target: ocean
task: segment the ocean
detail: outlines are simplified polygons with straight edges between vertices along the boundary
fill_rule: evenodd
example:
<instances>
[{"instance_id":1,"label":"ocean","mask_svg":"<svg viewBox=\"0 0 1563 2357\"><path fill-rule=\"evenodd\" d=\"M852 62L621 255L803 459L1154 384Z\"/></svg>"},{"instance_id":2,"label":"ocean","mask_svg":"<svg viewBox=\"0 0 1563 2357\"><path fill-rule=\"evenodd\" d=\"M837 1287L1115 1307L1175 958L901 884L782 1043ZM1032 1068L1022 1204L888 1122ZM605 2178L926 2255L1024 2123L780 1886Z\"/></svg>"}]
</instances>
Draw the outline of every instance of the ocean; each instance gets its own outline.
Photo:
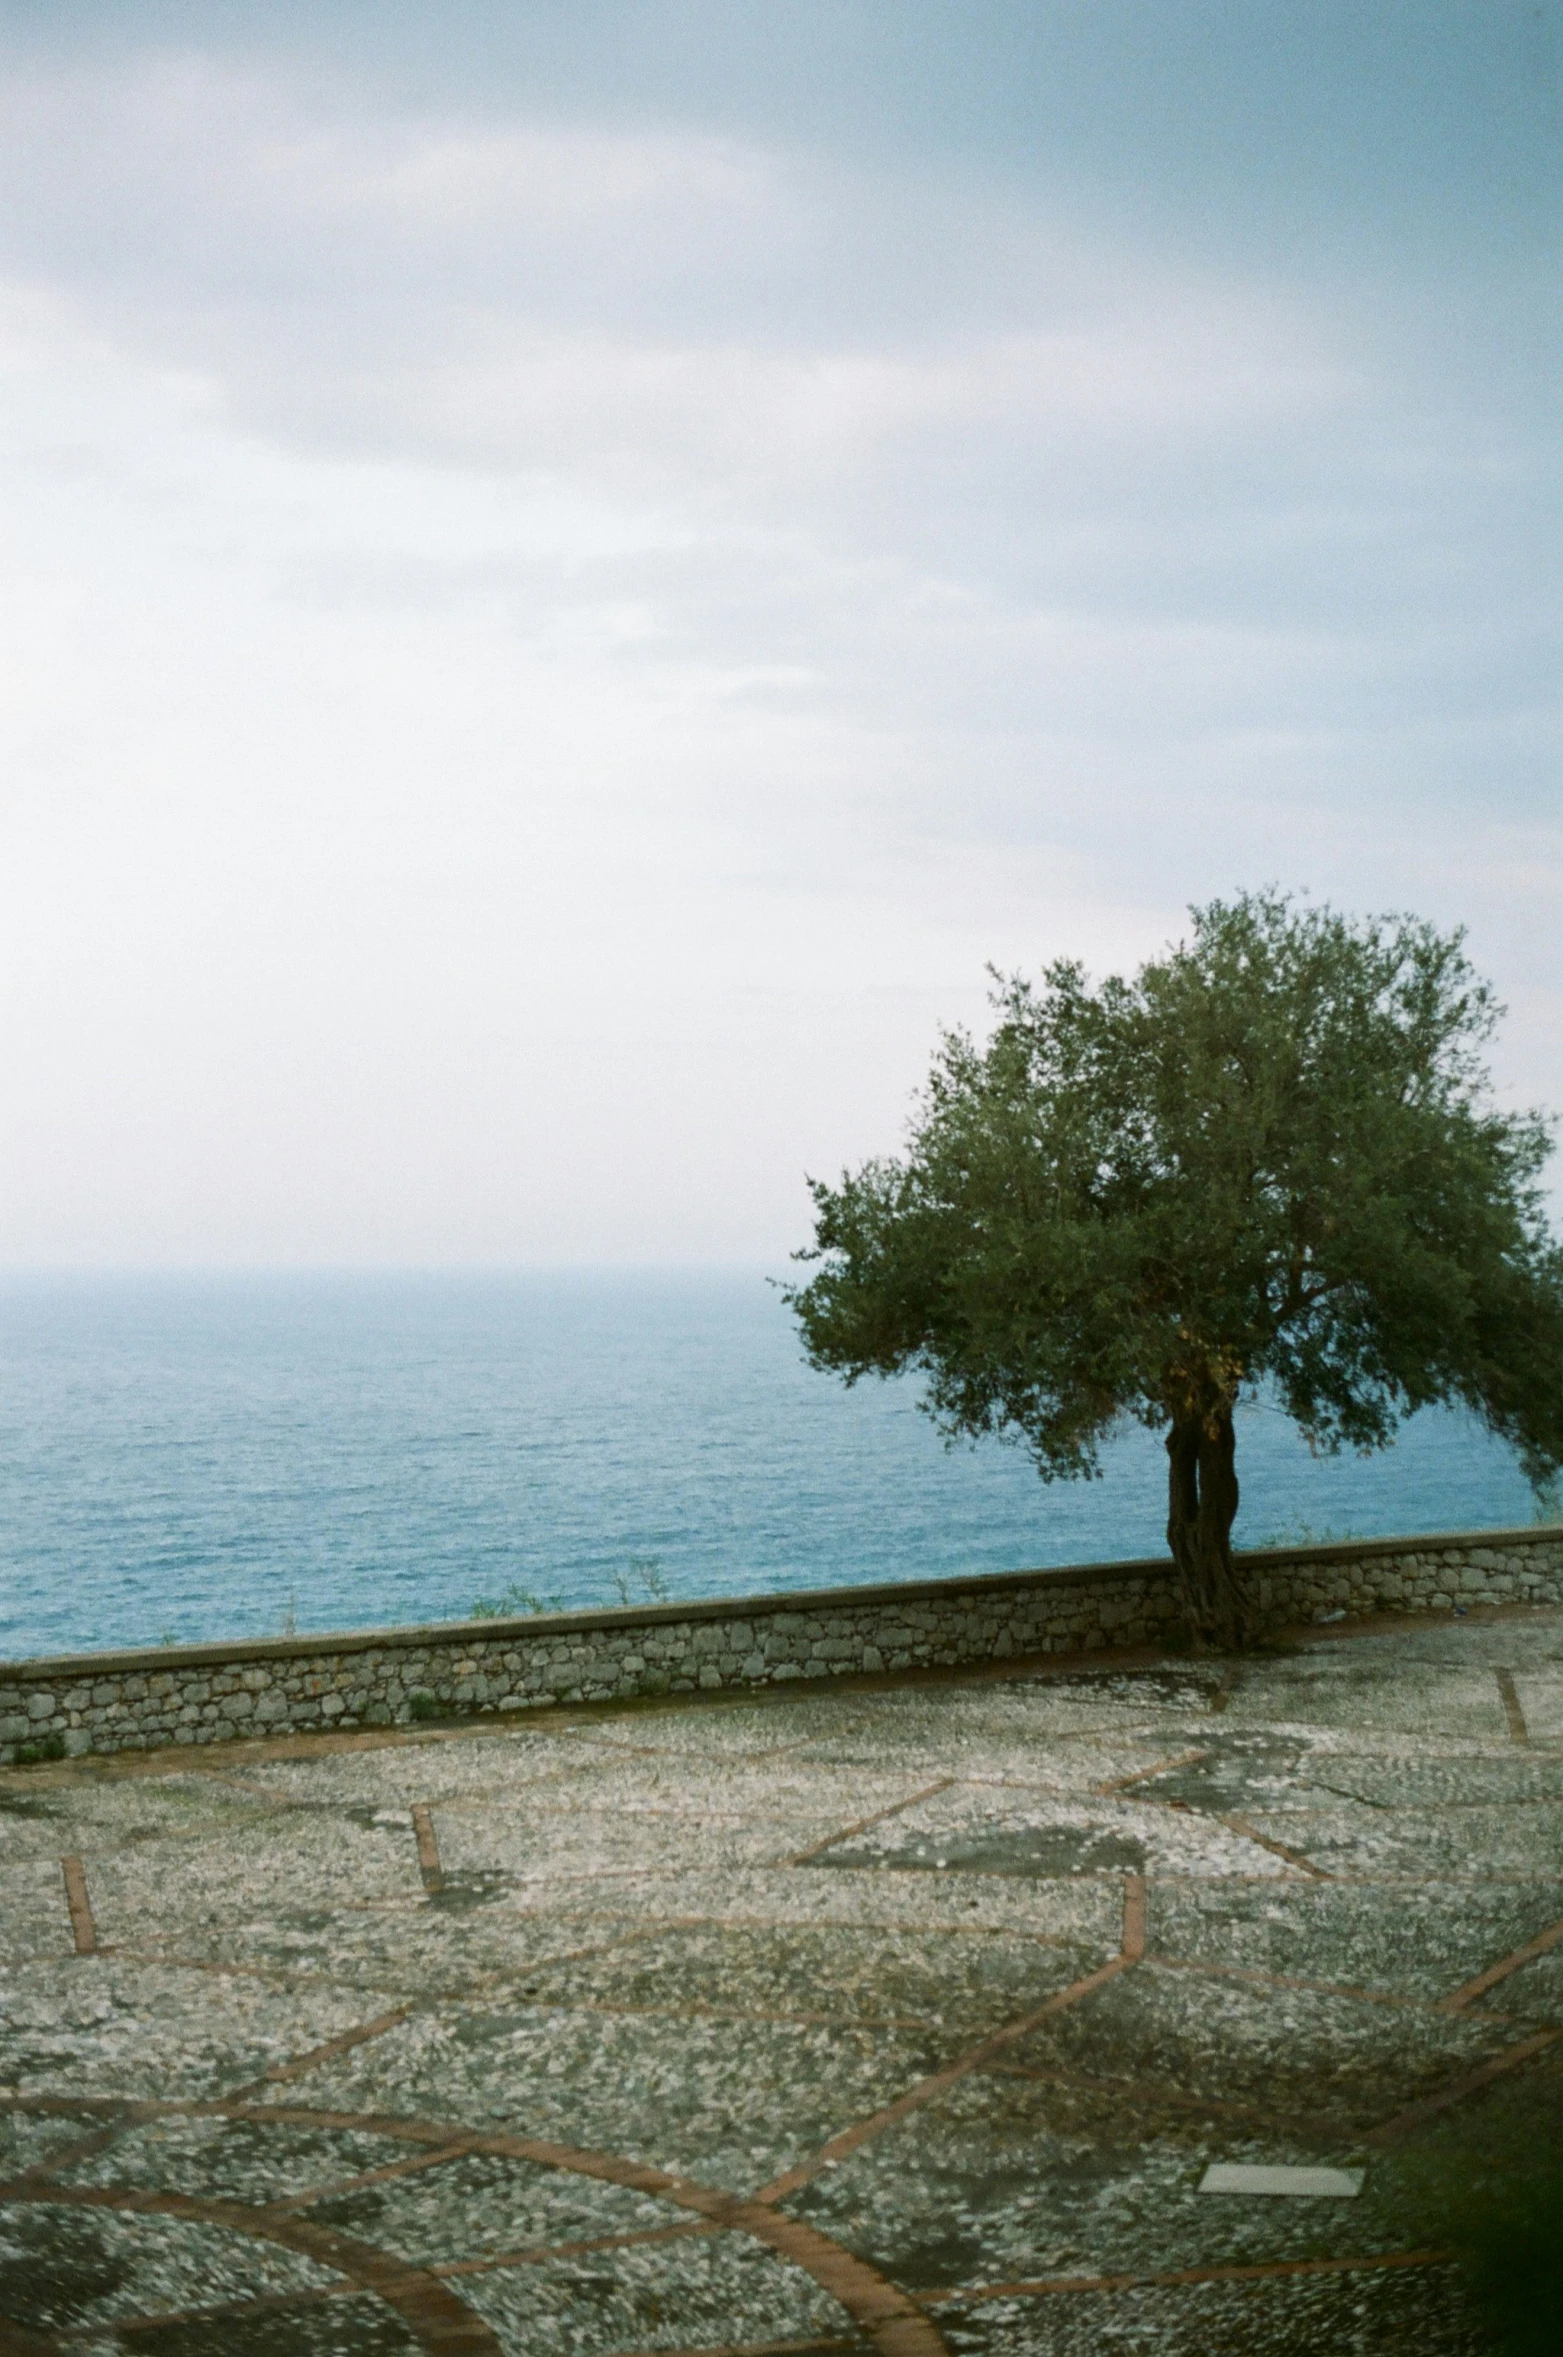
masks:
<instances>
[{"instance_id":1,"label":"ocean","mask_svg":"<svg viewBox=\"0 0 1563 2357\"><path fill-rule=\"evenodd\" d=\"M478 1604L593 1606L653 1596L714 1597L1143 1556L1162 1550L1165 1459L1157 1436L1133 1427L1111 1442L1099 1482L1044 1485L1021 1451L993 1442L947 1450L904 1381L847 1388L805 1366L789 1314L763 1274L615 1273L14 1277L0 1282L0 1658L462 1618ZM1239 1544L1499 1526L1533 1520L1534 1501L1510 1454L1464 1415L1423 1413L1382 1456L1316 1460L1279 1412L1259 1401L1241 1410Z\"/></svg>"}]
</instances>

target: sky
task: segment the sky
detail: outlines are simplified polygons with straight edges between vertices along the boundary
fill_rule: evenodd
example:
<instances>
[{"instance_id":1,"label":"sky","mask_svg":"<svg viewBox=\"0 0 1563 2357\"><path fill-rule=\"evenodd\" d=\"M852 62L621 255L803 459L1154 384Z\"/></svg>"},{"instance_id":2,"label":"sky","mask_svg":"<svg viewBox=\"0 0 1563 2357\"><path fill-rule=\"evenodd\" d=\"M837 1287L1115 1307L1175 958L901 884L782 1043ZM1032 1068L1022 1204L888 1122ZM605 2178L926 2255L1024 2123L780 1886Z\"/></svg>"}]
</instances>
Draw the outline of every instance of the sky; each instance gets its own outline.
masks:
<instances>
[{"instance_id":1,"label":"sky","mask_svg":"<svg viewBox=\"0 0 1563 2357\"><path fill-rule=\"evenodd\" d=\"M1563 249L1563 0L790 0L202 1L0 0L0 1261L15 1266L785 1263L810 1230L805 1180L895 1147L942 1025L986 1021L986 967L1124 970L1180 933L1188 905L1265 883L1460 925L1510 1011L1494 1056L1504 1102L1563 1107L1563 797L1559 783L1559 351Z\"/></svg>"}]
</instances>

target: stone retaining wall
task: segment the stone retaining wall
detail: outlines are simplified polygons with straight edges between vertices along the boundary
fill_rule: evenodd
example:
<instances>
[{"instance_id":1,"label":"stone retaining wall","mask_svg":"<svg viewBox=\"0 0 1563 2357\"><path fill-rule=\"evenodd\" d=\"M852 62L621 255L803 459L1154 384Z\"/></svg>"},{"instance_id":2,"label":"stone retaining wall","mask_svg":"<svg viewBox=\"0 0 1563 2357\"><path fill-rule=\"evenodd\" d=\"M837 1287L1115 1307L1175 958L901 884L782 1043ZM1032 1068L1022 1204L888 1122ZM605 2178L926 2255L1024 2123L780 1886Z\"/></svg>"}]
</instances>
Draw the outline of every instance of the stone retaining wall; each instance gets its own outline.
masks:
<instances>
[{"instance_id":1,"label":"stone retaining wall","mask_svg":"<svg viewBox=\"0 0 1563 2357\"><path fill-rule=\"evenodd\" d=\"M1177 1612L1170 1562L1157 1560L709 1602L0 1663L0 1759L6 1762L336 1727L344 1728L648 1695L769 1686L789 1681L1151 1644L1176 1630ZM1247 1554L1265 1626L1480 1605L1563 1603L1563 1525Z\"/></svg>"}]
</instances>

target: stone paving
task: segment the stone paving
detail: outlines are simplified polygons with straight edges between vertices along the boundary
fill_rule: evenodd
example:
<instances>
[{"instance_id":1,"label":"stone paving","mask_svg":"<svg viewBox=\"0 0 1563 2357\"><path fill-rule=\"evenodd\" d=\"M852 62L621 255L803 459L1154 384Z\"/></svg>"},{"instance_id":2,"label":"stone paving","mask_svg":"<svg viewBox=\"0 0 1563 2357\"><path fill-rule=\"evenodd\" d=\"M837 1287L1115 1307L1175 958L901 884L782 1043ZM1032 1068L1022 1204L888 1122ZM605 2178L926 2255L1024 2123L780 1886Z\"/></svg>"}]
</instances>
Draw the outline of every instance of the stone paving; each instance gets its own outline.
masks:
<instances>
[{"instance_id":1,"label":"stone paving","mask_svg":"<svg viewBox=\"0 0 1563 2357\"><path fill-rule=\"evenodd\" d=\"M1537 1610L1328 1635L1242 1661L1050 1662L777 1695L552 1712L508 1723L276 1741L0 1774L0 2357L285 2357L643 2357L643 2353L1154 2353L1381 2351L1472 2357L1485 2346L1436 2225L1448 2189L1563 2145L1563 1612ZM1356 2198L1198 2191L1215 2161L1364 2169Z\"/></svg>"}]
</instances>

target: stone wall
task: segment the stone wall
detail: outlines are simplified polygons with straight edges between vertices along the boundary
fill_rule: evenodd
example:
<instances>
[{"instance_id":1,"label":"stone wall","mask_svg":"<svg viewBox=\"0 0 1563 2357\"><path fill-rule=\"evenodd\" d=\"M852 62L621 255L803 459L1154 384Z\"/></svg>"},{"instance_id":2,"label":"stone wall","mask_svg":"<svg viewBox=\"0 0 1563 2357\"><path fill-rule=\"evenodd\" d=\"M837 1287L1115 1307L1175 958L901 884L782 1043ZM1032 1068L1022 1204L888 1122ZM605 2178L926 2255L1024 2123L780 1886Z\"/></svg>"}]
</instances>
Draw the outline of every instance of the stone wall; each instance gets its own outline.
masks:
<instances>
[{"instance_id":1,"label":"stone wall","mask_svg":"<svg viewBox=\"0 0 1563 2357\"><path fill-rule=\"evenodd\" d=\"M742 1599L0 1663L0 1759L7 1762L336 1727L349 1728L648 1695L765 1687L789 1681L1155 1644L1177 1628L1170 1562L1157 1560ZM1494 1532L1362 1542L1245 1555L1266 1626L1482 1605L1563 1603L1563 1525Z\"/></svg>"}]
</instances>

